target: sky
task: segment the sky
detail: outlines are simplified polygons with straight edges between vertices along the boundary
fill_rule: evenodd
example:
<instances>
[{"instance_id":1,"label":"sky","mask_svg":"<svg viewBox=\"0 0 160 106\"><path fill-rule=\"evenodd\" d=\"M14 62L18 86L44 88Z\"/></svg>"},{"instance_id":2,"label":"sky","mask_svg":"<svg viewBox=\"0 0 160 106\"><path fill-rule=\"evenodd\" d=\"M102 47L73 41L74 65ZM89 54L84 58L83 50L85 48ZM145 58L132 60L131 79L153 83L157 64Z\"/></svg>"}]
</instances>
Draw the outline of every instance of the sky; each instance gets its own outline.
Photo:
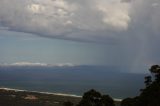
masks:
<instances>
[{"instance_id":1,"label":"sky","mask_svg":"<svg viewBox=\"0 0 160 106\"><path fill-rule=\"evenodd\" d=\"M160 37L160 0L11 0L1 0L0 3L0 64L18 64L31 63L62 64L85 65L101 65L119 67L119 68L128 72L136 72L144 73L151 65L160 63L160 41L159 43Z\"/></svg>"}]
</instances>

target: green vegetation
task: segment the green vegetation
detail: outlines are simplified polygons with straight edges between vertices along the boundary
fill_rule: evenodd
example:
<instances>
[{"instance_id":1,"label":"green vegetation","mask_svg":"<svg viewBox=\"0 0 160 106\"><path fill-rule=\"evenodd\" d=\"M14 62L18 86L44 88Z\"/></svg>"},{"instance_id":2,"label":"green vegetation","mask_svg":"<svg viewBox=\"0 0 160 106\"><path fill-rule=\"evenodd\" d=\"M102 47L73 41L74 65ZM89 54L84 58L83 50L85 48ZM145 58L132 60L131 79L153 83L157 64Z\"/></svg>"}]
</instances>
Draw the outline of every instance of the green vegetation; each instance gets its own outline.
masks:
<instances>
[{"instance_id":1,"label":"green vegetation","mask_svg":"<svg viewBox=\"0 0 160 106\"><path fill-rule=\"evenodd\" d=\"M65 106L73 106L75 104L71 103L73 102L67 101L62 104Z\"/></svg>"},{"instance_id":2,"label":"green vegetation","mask_svg":"<svg viewBox=\"0 0 160 106\"><path fill-rule=\"evenodd\" d=\"M33 92L19 91L10 90L0 89L0 106L115 106L114 103L113 99L108 95L102 95L98 92L94 90L93 89L85 93L84 94L82 98L77 97L63 96L56 95L50 94L45 94Z\"/></svg>"},{"instance_id":3,"label":"green vegetation","mask_svg":"<svg viewBox=\"0 0 160 106\"><path fill-rule=\"evenodd\" d=\"M93 89L85 93L84 94L82 99L77 106L115 106L114 103L113 99L108 95L102 95L98 92Z\"/></svg>"},{"instance_id":4,"label":"green vegetation","mask_svg":"<svg viewBox=\"0 0 160 106\"><path fill-rule=\"evenodd\" d=\"M151 76L147 76L146 75L145 80L144 82L146 86L145 88L140 90L141 92L139 96L132 98L128 98L124 99L121 103L121 106L160 106L160 66L158 65L154 65L149 69L150 73L151 71L152 77ZM152 80L153 78L153 82Z\"/></svg>"},{"instance_id":5,"label":"green vegetation","mask_svg":"<svg viewBox=\"0 0 160 106\"><path fill-rule=\"evenodd\" d=\"M0 106L64 106L64 101L67 104L67 101L72 101L72 102L75 106L81 99L81 98L66 96L61 96L49 94L45 94L32 92L20 91L16 92L18 91L10 90L0 89ZM71 106L73 105L65 105L67 106Z\"/></svg>"}]
</instances>

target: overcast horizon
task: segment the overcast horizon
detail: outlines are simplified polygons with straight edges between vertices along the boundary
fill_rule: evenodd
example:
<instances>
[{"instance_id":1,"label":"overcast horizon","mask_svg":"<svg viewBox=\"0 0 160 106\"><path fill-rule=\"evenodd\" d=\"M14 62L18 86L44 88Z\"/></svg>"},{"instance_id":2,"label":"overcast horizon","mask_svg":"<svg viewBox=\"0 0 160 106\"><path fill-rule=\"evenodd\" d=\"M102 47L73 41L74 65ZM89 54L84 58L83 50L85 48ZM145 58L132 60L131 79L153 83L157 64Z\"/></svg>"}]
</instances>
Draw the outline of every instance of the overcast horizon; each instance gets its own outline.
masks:
<instances>
[{"instance_id":1,"label":"overcast horizon","mask_svg":"<svg viewBox=\"0 0 160 106\"><path fill-rule=\"evenodd\" d=\"M146 73L152 64L160 64L160 55L159 57L160 49L159 43L160 37L160 0L88 0L24 0L26 1L20 0L0 0L0 64L34 64L75 65L88 65L111 66L118 68L127 72L142 73Z\"/></svg>"}]
</instances>

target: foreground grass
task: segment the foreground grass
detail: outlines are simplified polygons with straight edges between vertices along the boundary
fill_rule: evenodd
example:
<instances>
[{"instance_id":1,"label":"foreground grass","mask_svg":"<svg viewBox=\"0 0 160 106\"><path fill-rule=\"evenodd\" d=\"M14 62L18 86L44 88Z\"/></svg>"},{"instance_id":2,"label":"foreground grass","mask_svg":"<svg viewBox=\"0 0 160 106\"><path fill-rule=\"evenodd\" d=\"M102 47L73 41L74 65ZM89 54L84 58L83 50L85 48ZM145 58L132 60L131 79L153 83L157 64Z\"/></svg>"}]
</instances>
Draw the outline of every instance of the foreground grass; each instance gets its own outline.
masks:
<instances>
[{"instance_id":1,"label":"foreground grass","mask_svg":"<svg viewBox=\"0 0 160 106\"><path fill-rule=\"evenodd\" d=\"M63 103L67 101L71 101L75 106L81 99L82 98L67 96L62 96L50 94L45 94L33 92L23 91L18 91L10 90L0 89L0 106L63 106Z\"/></svg>"},{"instance_id":2,"label":"foreground grass","mask_svg":"<svg viewBox=\"0 0 160 106\"><path fill-rule=\"evenodd\" d=\"M4 89L0 89L0 106L63 106L64 102L69 101L71 101L74 105L74 106L78 104L80 102L81 98L79 97L66 96L60 95L48 94L35 92L23 91L8 90ZM120 106L120 102L119 101L115 101L116 106Z\"/></svg>"}]
</instances>

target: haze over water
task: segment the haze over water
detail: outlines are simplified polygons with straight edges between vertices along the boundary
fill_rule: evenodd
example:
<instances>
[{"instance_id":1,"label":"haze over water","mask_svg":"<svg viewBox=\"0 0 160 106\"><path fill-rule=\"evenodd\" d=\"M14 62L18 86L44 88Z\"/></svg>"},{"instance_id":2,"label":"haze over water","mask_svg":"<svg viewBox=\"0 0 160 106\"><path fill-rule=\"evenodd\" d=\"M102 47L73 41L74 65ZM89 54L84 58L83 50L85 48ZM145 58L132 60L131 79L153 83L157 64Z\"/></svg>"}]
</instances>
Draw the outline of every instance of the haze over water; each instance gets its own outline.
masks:
<instances>
[{"instance_id":1,"label":"haze over water","mask_svg":"<svg viewBox=\"0 0 160 106\"><path fill-rule=\"evenodd\" d=\"M113 69L112 67L92 66L61 66L63 67L55 66L48 67L44 66L2 66L4 67L0 67L0 87L5 87L35 91L47 92L62 93L74 94L79 95L83 95L83 93L91 89L95 89L101 91L102 93L109 94L113 97L116 98L123 98L127 97L134 96L139 93L139 89L143 87L143 78L146 74L135 74L131 73L117 72L117 69Z\"/></svg>"}]
</instances>

